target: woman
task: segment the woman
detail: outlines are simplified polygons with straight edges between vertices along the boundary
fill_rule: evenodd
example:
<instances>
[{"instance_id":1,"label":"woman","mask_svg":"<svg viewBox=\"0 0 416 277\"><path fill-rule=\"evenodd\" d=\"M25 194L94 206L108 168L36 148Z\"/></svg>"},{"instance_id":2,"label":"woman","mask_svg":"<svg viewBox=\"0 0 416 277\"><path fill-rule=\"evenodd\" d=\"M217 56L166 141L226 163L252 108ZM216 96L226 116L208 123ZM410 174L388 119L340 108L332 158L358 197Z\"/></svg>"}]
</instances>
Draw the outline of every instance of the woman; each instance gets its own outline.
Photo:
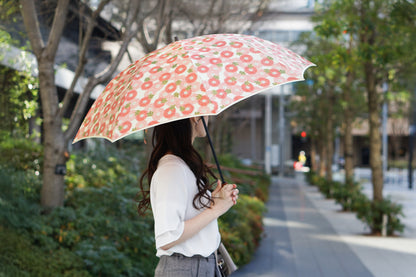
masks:
<instances>
[{"instance_id":1,"label":"woman","mask_svg":"<svg viewBox=\"0 0 416 277\"><path fill-rule=\"evenodd\" d=\"M220 235L218 229L217 219L235 204L238 198L238 191L235 184L222 184L219 180L217 186L211 193L211 186L208 180L208 174L214 176L195 149L192 144L196 137L205 137L206 133L200 116L193 118L176 121L155 127L152 140L154 148L149 161L148 168L141 177L140 184L142 199L139 203L138 210L141 215L151 205L155 223L155 236L157 255L160 259L155 271L155 276L207 276L214 277L217 273L217 266L214 254L220 243ZM144 180L146 176L151 191L144 190ZM204 117L206 123L208 118Z\"/></svg>"}]
</instances>

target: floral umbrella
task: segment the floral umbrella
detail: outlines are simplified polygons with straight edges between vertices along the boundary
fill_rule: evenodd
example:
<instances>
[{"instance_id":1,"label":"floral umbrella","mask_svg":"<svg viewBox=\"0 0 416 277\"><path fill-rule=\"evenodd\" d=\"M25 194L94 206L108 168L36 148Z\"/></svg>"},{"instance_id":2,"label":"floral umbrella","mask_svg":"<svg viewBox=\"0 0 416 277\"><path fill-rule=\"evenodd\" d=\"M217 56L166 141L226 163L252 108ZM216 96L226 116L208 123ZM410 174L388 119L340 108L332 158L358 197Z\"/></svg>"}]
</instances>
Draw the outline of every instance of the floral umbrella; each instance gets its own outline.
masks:
<instances>
[{"instance_id":1,"label":"floral umbrella","mask_svg":"<svg viewBox=\"0 0 416 277\"><path fill-rule=\"evenodd\" d=\"M279 45L253 36L237 34L212 34L174 42L158 50L153 51L129 66L112 80L91 107L76 136L73 143L86 138L98 137L105 138L113 142L132 133L172 121L197 116L218 114L237 102L261 92L271 87L296 81L304 80L303 74L306 69L314 64L295 53ZM221 178L224 183L222 175L208 132L208 137Z\"/></svg>"},{"instance_id":2,"label":"floral umbrella","mask_svg":"<svg viewBox=\"0 0 416 277\"><path fill-rule=\"evenodd\" d=\"M129 66L112 80L91 107L76 136L74 142L87 138L96 137L105 138L113 142L132 133L175 120L197 116L218 114L233 104L271 87L295 81L304 80L303 74L306 69L314 64L295 53L274 43L252 36L236 34L212 34L174 42L158 50L153 51Z\"/></svg>"}]
</instances>

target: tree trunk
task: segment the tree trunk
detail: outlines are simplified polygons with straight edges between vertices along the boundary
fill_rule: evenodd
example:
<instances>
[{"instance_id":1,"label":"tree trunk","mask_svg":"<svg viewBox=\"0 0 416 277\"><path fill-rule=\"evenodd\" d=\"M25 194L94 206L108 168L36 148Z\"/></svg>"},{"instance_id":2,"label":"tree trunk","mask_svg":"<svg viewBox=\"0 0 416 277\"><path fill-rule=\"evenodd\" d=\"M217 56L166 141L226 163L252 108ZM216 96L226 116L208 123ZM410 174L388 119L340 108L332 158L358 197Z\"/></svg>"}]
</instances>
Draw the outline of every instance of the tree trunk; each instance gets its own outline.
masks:
<instances>
[{"instance_id":1,"label":"tree trunk","mask_svg":"<svg viewBox=\"0 0 416 277\"><path fill-rule=\"evenodd\" d=\"M348 185L352 185L353 181L354 172L353 151L353 146L352 123L352 114L349 107L348 106L345 110L344 115L344 156L345 164L344 162L345 176L345 183Z\"/></svg>"},{"instance_id":2,"label":"tree trunk","mask_svg":"<svg viewBox=\"0 0 416 277\"><path fill-rule=\"evenodd\" d=\"M54 80L54 74L53 61L45 61L39 60L39 83L40 95L42 103L44 140L44 155L43 178L43 184L41 192L41 205L48 210L59 206L63 206L64 198L64 171L57 174L55 172L57 165L61 165L65 166L66 161L65 154L66 148L63 131L62 130L62 117L56 116L58 105L57 91Z\"/></svg>"},{"instance_id":3,"label":"tree trunk","mask_svg":"<svg viewBox=\"0 0 416 277\"><path fill-rule=\"evenodd\" d=\"M327 144L326 151L326 179L331 182L333 178L332 173L333 158L334 152L334 136L333 127L334 123L333 108L333 95L332 91L329 91L328 96L329 99L326 126L326 146Z\"/></svg>"},{"instance_id":4,"label":"tree trunk","mask_svg":"<svg viewBox=\"0 0 416 277\"><path fill-rule=\"evenodd\" d=\"M310 158L310 163L311 169L314 173L315 172L317 171L316 152L316 144L315 139L311 139L311 143Z\"/></svg>"},{"instance_id":5,"label":"tree trunk","mask_svg":"<svg viewBox=\"0 0 416 277\"><path fill-rule=\"evenodd\" d=\"M382 192L383 190L383 174L382 169L381 148L380 123L380 105L379 96L377 92L376 85L376 79L374 70L373 66L371 62L367 62L364 69L365 71L367 95L368 95L369 124L370 129L369 133L370 143L370 165L372 172L373 198L374 201L383 201L383 196Z\"/></svg>"},{"instance_id":6,"label":"tree trunk","mask_svg":"<svg viewBox=\"0 0 416 277\"><path fill-rule=\"evenodd\" d=\"M345 178L345 184L352 186L353 184L354 169L353 152L353 138L352 131L353 115L351 99L350 95L351 91L350 86L348 89L344 90L343 94L343 98L347 106L345 107L344 112L344 142L343 140L344 146L344 158L345 164L344 162ZM347 84L352 84L354 76L351 72L348 72L347 79Z\"/></svg>"}]
</instances>

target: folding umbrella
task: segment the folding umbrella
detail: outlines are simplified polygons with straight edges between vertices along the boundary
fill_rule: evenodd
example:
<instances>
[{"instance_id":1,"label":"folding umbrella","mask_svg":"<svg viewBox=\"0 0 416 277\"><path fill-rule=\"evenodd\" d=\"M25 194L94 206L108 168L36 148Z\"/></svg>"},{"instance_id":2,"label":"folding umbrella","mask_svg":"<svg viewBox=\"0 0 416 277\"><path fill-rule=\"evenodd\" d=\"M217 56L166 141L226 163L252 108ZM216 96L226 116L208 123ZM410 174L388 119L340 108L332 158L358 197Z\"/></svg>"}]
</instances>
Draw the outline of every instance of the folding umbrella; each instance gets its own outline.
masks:
<instances>
[{"instance_id":1,"label":"folding umbrella","mask_svg":"<svg viewBox=\"0 0 416 277\"><path fill-rule=\"evenodd\" d=\"M83 122L73 142L87 138L98 137L105 138L113 142L135 132L176 120L198 116L217 115L232 105L272 87L296 81L304 80L303 74L306 69L314 64L290 50L272 42L253 36L237 34L211 34L177 41L150 53L130 65L109 82L102 94L96 99ZM204 125L222 181L224 181L204 120Z\"/></svg>"}]
</instances>

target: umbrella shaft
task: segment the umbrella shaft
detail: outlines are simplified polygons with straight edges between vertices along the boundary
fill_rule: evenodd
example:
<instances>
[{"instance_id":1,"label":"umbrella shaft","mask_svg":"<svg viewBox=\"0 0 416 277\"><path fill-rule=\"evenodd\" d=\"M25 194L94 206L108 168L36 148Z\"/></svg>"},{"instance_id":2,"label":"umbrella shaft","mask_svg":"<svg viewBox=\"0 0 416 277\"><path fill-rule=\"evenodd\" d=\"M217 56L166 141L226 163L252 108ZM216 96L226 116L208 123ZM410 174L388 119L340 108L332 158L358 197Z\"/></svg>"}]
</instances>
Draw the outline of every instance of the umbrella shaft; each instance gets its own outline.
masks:
<instances>
[{"instance_id":1,"label":"umbrella shaft","mask_svg":"<svg viewBox=\"0 0 416 277\"><path fill-rule=\"evenodd\" d=\"M209 134L208 128L206 124L205 120L203 116L201 116L201 117L206 133L210 146L211 149L213 154L216 165L221 179L222 184L225 184L224 178L218 161L212 141Z\"/></svg>"}]
</instances>

